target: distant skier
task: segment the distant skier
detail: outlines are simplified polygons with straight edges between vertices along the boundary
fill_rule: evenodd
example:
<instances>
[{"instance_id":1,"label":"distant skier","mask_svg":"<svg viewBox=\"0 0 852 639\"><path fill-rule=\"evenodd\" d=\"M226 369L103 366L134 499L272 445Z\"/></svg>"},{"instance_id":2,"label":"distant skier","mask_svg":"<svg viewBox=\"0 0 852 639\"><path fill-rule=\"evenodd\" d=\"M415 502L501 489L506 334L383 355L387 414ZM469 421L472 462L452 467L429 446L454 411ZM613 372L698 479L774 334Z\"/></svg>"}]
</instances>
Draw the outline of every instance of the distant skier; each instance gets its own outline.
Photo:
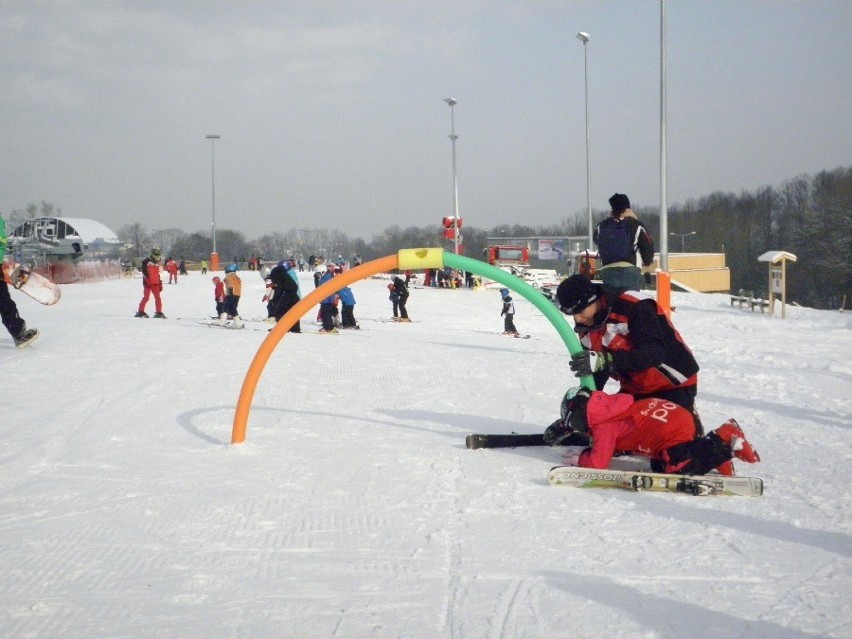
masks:
<instances>
[{"instance_id":1,"label":"distant skier","mask_svg":"<svg viewBox=\"0 0 852 639\"><path fill-rule=\"evenodd\" d=\"M238 267L235 263L231 263L225 269L225 278L224 282L225 286L225 310L228 320L238 319L238 306L241 295L241 280L237 274Z\"/></svg>"},{"instance_id":2,"label":"distant skier","mask_svg":"<svg viewBox=\"0 0 852 639\"><path fill-rule=\"evenodd\" d=\"M212 280L214 284L214 298L216 306L216 317L224 320L225 312L225 287L220 277L214 276Z\"/></svg>"},{"instance_id":3,"label":"distant skier","mask_svg":"<svg viewBox=\"0 0 852 639\"><path fill-rule=\"evenodd\" d=\"M169 256L165 265L165 269L169 274L169 284L177 284L178 276L178 264Z\"/></svg>"},{"instance_id":4,"label":"distant skier","mask_svg":"<svg viewBox=\"0 0 852 639\"><path fill-rule=\"evenodd\" d=\"M269 272L268 279L272 286L272 292L269 304L270 316L274 317L277 322L294 306L300 301L300 295L296 273L293 270L292 262L288 260L280 260L276 266ZM301 332L299 320L288 331L296 333Z\"/></svg>"},{"instance_id":5,"label":"distant skier","mask_svg":"<svg viewBox=\"0 0 852 639\"><path fill-rule=\"evenodd\" d=\"M350 287L347 286L338 291L338 293L342 308L341 327L345 329L359 329L360 327L357 323L354 316L355 297Z\"/></svg>"},{"instance_id":6,"label":"distant skier","mask_svg":"<svg viewBox=\"0 0 852 639\"><path fill-rule=\"evenodd\" d=\"M514 324L513 319L515 312L515 310L512 298L508 293L508 289L502 289L501 293L506 290L506 294L503 294L503 305L501 313L501 316L504 316L504 330L503 335L519 336L519 333Z\"/></svg>"},{"instance_id":7,"label":"distant skier","mask_svg":"<svg viewBox=\"0 0 852 639\"><path fill-rule=\"evenodd\" d=\"M568 465L600 469L607 468L616 451L650 457L653 471L679 474L702 475L714 469L725 475L734 475L733 457L751 464L760 461L758 453L748 441L736 420L730 419L716 430L696 439L692 414L686 409L670 401L657 398L635 400L632 396L621 393L612 395L583 388L568 390L562 401L561 417L548 427L544 434L544 442L552 446L565 444L578 433L591 437L591 446L578 453L568 453L564 458Z\"/></svg>"},{"instance_id":8,"label":"distant skier","mask_svg":"<svg viewBox=\"0 0 852 639\"><path fill-rule=\"evenodd\" d=\"M393 290L398 296L397 304L399 315L398 322L410 323L411 321L408 315L406 307L407 300L409 296L409 291L403 280L398 276L393 277ZM396 312L394 316L396 319Z\"/></svg>"},{"instance_id":9,"label":"distant skier","mask_svg":"<svg viewBox=\"0 0 852 639\"><path fill-rule=\"evenodd\" d=\"M159 262L161 258L161 252L159 248L153 247L149 256L143 260L140 269L142 273L143 283L143 296L139 304L135 317L142 318L148 318L145 308L151 295L153 294L155 305L155 311L154 318L166 318L162 310L162 303L161 294L163 287L162 279L161 279Z\"/></svg>"}]
</instances>

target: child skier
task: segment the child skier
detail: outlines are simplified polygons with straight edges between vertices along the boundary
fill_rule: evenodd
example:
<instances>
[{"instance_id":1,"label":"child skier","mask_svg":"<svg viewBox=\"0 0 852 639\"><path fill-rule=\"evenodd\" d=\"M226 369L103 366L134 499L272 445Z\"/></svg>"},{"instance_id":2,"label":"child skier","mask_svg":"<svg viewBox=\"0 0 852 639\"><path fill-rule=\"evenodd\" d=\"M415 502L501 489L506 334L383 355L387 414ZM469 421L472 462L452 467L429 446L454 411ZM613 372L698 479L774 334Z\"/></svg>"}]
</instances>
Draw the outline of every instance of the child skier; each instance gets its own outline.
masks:
<instances>
[{"instance_id":1,"label":"child skier","mask_svg":"<svg viewBox=\"0 0 852 639\"><path fill-rule=\"evenodd\" d=\"M504 318L504 330L503 335L517 337L519 333L514 324L513 319L515 311L512 297L507 294L503 298L503 307L501 313Z\"/></svg>"},{"instance_id":2,"label":"child skier","mask_svg":"<svg viewBox=\"0 0 852 639\"><path fill-rule=\"evenodd\" d=\"M397 318L397 308L399 313L398 322L410 323L411 321L408 315L406 307L406 303L409 296L409 291L402 278L396 276L393 280L393 290L398 296L397 302L394 305L394 317Z\"/></svg>"},{"instance_id":3,"label":"child skier","mask_svg":"<svg viewBox=\"0 0 852 639\"><path fill-rule=\"evenodd\" d=\"M228 265L225 269L226 276L224 282L226 295L225 298L225 310L228 320L238 319L238 305L241 294L241 280L237 274L237 265L233 263Z\"/></svg>"},{"instance_id":4,"label":"child skier","mask_svg":"<svg viewBox=\"0 0 852 639\"><path fill-rule=\"evenodd\" d=\"M361 329L357 323L354 316L354 311L355 299L354 294L349 286L347 286L338 291L339 297L342 307L341 327L345 329Z\"/></svg>"},{"instance_id":5,"label":"child skier","mask_svg":"<svg viewBox=\"0 0 852 639\"><path fill-rule=\"evenodd\" d=\"M214 276L212 280L214 284L214 298L216 306L216 317L223 319L223 315L225 312L225 289L222 280L218 276Z\"/></svg>"},{"instance_id":6,"label":"child skier","mask_svg":"<svg viewBox=\"0 0 852 639\"><path fill-rule=\"evenodd\" d=\"M161 258L161 251L156 247L152 249L149 257L144 259L140 267L142 273L143 285L143 296L139 304L135 317L142 318L148 318L145 308L151 295L153 294L155 305L155 318L160 318L165 319L166 317L162 311L162 304L161 293L163 288L163 284L161 279L159 262Z\"/></svg>"},{"instance_id":7,"label":"child skier","mask_svg":"<svg viewBox=\"0 0 852 639\"><path fill-rule=\"evenodd\" d=\"M589 468L606 469L615 453L619 452L650 457L653 471L679 474L702 475L714 469L725 475L734 475L731 459L735 457L748 463L760 462L759 454L747 440L736 420L730 419L714 431L695 439L695 425L690 411L670 401L654 398L635 400L631 395L620 393L611 395L603 392L581 388L568 390L562 402L561 417L548 427L544 434L544 442L552 446L565 444L568 437L582 432L592 439L592 445L577 453L569 453L564 456L565 462L571 465Z\"/></svg>"}]
</instances>

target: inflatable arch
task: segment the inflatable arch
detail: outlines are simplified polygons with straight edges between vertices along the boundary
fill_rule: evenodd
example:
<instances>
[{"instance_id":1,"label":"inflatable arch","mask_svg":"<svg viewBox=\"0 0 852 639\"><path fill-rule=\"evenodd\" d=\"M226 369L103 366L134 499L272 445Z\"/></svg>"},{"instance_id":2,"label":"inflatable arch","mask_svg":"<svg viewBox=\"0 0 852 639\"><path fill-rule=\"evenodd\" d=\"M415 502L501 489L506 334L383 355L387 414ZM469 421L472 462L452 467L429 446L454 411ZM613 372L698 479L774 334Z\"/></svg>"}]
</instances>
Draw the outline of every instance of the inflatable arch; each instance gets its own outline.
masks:
<instances>
[{"instance_id":1,"label":"inflatable arch","mask_svg":"<svg viewBox=\"0 0 852 639\"><path fill-rule=\"evenodd\" d=\"M560 335L570 354L580 352L582 348L575 333L559 310L537 290L516 276L481 261L445 252L438 248L403 249L396 255L386 256L363 264L334 277L314 290L290 309L272 329L257 351L245 376L237 403L233 424L231 444L244 443L251 404L258 382L268 360L278 344L298 320L323 299L352 283L376 274L399 270L415 270L448 267L477 274L494 280L527 299L544 314ZM580 379L582 386L595 388L591 375Z\"/></svg>"}]
</instances>

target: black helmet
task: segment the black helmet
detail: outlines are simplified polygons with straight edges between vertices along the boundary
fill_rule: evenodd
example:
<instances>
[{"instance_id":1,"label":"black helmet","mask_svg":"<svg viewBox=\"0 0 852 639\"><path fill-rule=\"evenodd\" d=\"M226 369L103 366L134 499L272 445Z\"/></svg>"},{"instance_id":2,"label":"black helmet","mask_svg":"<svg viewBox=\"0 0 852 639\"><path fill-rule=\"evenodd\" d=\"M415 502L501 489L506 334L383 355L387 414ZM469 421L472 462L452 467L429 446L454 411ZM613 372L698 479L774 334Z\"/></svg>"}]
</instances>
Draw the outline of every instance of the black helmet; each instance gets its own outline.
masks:
<instances>
[{"instance_id":1,"label":"black helmet","mask_svg":"<svg viewBox=\"0 0 852 639\"><path fill-rule=\"evenodd\" d=\"M582 274L575 274L561 282L557 289L556 293L560 309L564 314L571 315L577 314L599 299L600 295L600 289L586 276Z\"/></svg>"},{"instance_id":2,"label":"black helmet","mask_svg":"<svg viewBox=\"0 0 852 639\"><path fill-rule=\"evenodd\" d=\"M563 424L569 426L572 430L584 433L588 433L588 424L586 410L587 404L592 392L583 387L573 387L567 391L561 402L561 415Z\"/></svg>"},{"instance_id":3,"label":"black helmet","mask_svg":"<svg viewBox=\"0 0 852 639\"><path fill-rule=\"evenodd\" d=\"M160 259L161 257L161 252L159 248L155 247L151 249L151 258L155 260L156 261Z\"/></svg>"}]
</instances>

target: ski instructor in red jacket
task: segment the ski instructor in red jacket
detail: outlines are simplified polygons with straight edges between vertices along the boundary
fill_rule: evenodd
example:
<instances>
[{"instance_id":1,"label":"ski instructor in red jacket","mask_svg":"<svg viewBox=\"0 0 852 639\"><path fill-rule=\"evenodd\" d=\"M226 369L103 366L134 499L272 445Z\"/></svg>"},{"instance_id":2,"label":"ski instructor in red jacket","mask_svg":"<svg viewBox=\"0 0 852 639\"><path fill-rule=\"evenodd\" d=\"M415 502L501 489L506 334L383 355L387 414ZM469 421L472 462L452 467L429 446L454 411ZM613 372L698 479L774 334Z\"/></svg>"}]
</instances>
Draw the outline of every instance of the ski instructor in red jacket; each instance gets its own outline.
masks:
<instances>
[{"instance_id":1,"label":"ski instructor in red jacket","mask_svg":"<svg viewBox=\"0 0 852 639\"><path fill-rule=\"evenodd\" d=\"M603 285L595 284L584 275L576 274L563 281L557 289L557 298L562 312L573 316L576 331L585 350L571 357L570 368L578 378L592 374L597 390L602 390L610 377L620 383L620 392L632 395L635 399L656 398L667 400L684 407L695 415L696 436L704 435L694 409L699 367L691 351L657 302L651 298L642 298L626 292L613 296Z\"/></svg>"},{"instance_id":2,"label":"ski instructor in red jacket","mask_svg":"<svg viewBox=\"0 0 852 639\"><path fill-rule=\"evenodd\" d=\"M149 317L145 310L147 304L151 294L153 294L155 303L155 318L167 318L162 311L162 305L161 294L163 286L161 278L159 262L161 258L161 250L155 247L151 251L150 257L144 259L140 268L143 280L143 296L139 304L135 317L144 318Z\"/></svg>"}]
</instances>

